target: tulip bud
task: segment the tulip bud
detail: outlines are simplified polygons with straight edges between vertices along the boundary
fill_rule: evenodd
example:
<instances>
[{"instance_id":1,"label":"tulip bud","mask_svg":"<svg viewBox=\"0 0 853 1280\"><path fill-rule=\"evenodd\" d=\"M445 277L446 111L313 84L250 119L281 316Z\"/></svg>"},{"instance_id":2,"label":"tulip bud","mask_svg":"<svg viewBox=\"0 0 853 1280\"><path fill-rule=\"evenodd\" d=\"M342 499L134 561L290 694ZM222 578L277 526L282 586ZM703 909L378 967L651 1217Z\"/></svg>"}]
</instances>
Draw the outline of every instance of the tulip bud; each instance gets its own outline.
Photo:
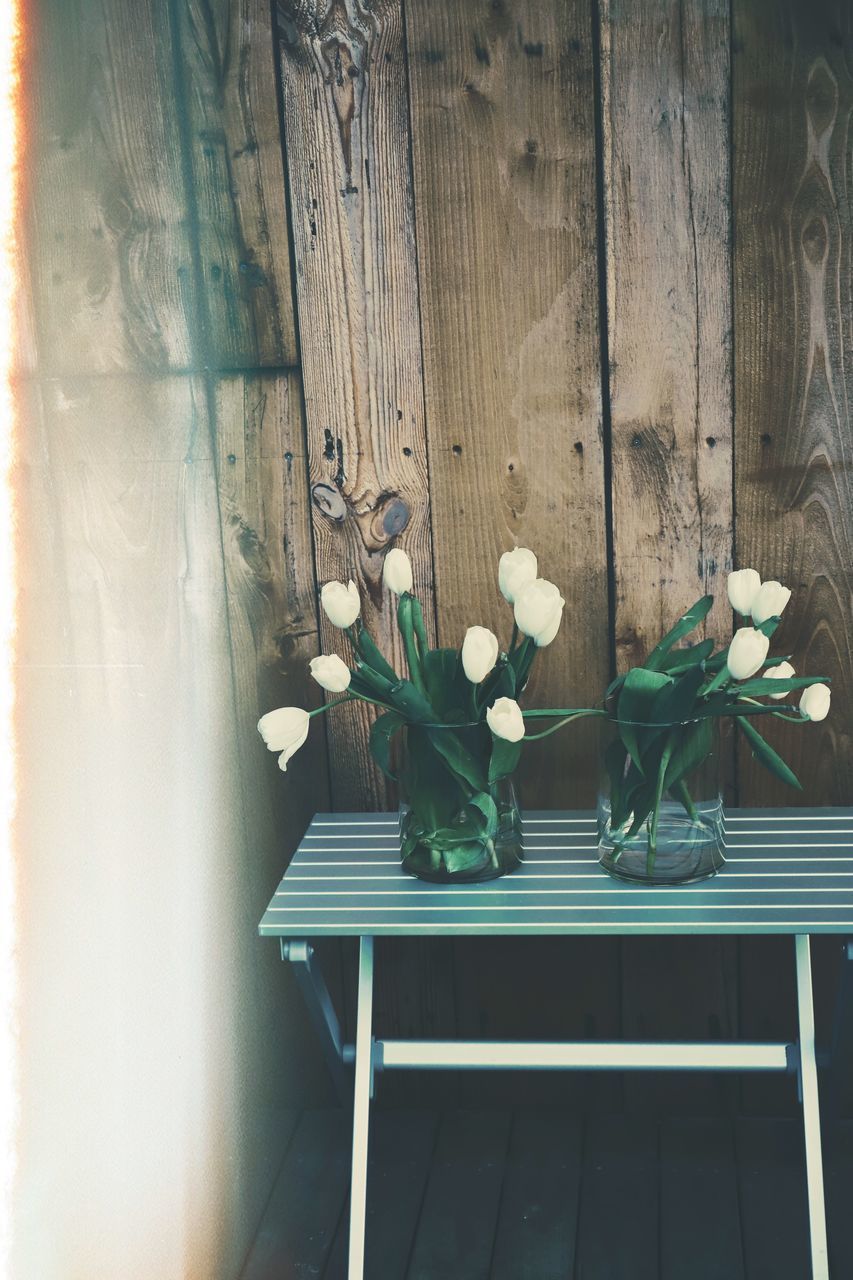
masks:
<instances>
[{"instance_id":1,"label":"tulip bud","mask_svg":"<svg viewBox=\"0 0 853 1280\"><path fill-rule=\"evenodd\" d=\"M351 580L346 584L334 581L326 583L321 589L321 604L331 622L336 626L343 629L353 624L360 613L360 598L356 585Z\"/></svg>"},{"instance_id":2,"label":"tulip bud","mask_svg":"<svg viewBox=\"0 0 853 1280\"><path fill-rule=\"evenodd\" d=\"M515 602L514 615L517 626L523 634L532 638L538 647L542 647L552 642L558 630L565 602L555 584L543 579L536 579L524 587Z\"/></svg>"},{"instance_id":3,"label":"tulip bud","mask_svg":"<svg viewBox=\"0 0 853 1280\"><path fill-rule=\"evenodd\" d=\"M747 568L729 573L727 580L727 590L729 602L733 610L745 617L751 614L754 600L761 586L760 576L756 570Z\"/></svg>"},{"instance_id":4,"label":"tulip bud","mask_svg":"<svg viewBox=\"0 0 853 1280\"><path fill-rule=\"evenodd\" d=\"M736 631L729 647L727 659L728 674L735 680L743 680L755 674L764 663L769 649L769 638L751 627L742 627Z\"/></svg>"},{"instance_id":5,"label":"tulip bud","mask_svg":"<svg viewBox=\"0 0 853 1280\"><path fill-rule=\"evenodd\" d=\"M508 697L500 697L486 712L486 718L491 731L496 737L504 739L510 742L518 742L524 737L525 729L522 713L517 701Z\"/></svg>"},{"instance_id":6,"label":"tulip bud","mask_svg":"<svg viewBox=\"0 0 853 1280\"><path fill-rule=\"evenodd\" d=\"M754 625L758 626L772 617L780 615L791 597L791 591L781 585L778 581L771 580L763 583L753 600L751 613Z\"/></svg>"},{"instance_id":7,"label":"tulip bud","mask_svg":"<svg viewBox=\"0 0 853 1280\"><path fill-rule=\"evenodd\" d=\"M763 673L765 678L774 679L789 679L795 675L795 670L791 664L787 661L779 664L776 667L770 668ZM772 699L779 700L785 698L788 692L784 691L783 692L769 695Z\"/></svg>"},{"instance_id":8,"label":"tulip bud","mask_svg":"<svg viewBox=\"0 0 853 1280\"><path fill-rule=\"evenodd\" d=\"M508 603L513 604L524 587L537 578L538 569L537 558L533 552L525 548L518 547L510 551L503 553L499 562L499 589Z\"/></svg>"},{"instance_id":9,"label":"tulip bud","mask_svg":"<svg viewBox=\"0 0 853 1280\"><path fill-rule=\"evenodd\" d=\"M351 679L351 671L337 654L318 656L312 659L309 664L311 674L314 679L324 690L335 693L344 692L349 686Z\"/></svg>"},{"instance_id":10,"label":"tulip bud","mask_svg":"<svg viewBox=\"0 0 853 1280\"><path fill-rule=\"evenodd\" d=\"M270 750L281 752L278 763L282 771L286 771L287 762L301 748L307 737L310 721L309 713L302 708L294 707L285 707L268 712L258 721L258 729L265 743Z\"/></svg>"},{"instance_id":11,"label":"tulip bud","mask_svg":"<svg viewBox=\"0 0 853 1280\"><path fill-rule=\"evenodd\" d=\"M799 703L799 709L802 716L806 719L816 722L825 719L830 709L831 694L828 685L821 683L815 683L804 690Z\"/></svg>"},{"instance_id":12,"label":"tulip bud","mask_svg":"<svg viewBox=\"0 0 853 1280\"><path fill-rule=\"evenodd\" d=\"M385 584L390 590L398 595L412 591L413 583L413 573L411 561L406 552L399 548L393 548L386 555L383 566L383 579Z\"/></svg>"},{"instance_id":13,"label":"tulip bud","mask_svg":"<svg viewBox=\"0 0 853 1280\"><path fill-rule=\"evenodd\" d=\"M488 629L480 626L474 626L467 629L461 652L462 664L467 679L474 684L480 683L494 668L499 652L498 638Z\"/></svg>"}]
</instances>

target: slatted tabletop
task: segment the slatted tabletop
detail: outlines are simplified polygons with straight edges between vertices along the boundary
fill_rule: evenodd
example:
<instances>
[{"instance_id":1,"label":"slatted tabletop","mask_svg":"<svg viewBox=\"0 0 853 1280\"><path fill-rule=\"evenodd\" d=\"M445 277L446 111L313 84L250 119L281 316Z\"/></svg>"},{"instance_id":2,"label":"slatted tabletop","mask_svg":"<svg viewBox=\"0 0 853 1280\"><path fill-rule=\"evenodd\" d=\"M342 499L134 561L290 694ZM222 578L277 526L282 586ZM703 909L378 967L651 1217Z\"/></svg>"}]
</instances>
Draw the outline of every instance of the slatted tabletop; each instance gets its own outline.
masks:
<instances>
[{"instance_id":1,"label":"slatted tabletop","mask_svg":"<svg viewBox=\"0 0 853 1280\"><path fill-rule=\"evenodd\" d=\"M527 812L524 817L524 865L511 875L482 884L445 886L420 882L401 871L396 814L319 814L312 821L259 926L261 935L291 937L326 935L446 935L755 933L853 933L853 809L735 810L726 813L726 866L710 881L681 887L647 888L610 879L598 866L595 815L591 812Z\"/></svg>"}]
</instances>

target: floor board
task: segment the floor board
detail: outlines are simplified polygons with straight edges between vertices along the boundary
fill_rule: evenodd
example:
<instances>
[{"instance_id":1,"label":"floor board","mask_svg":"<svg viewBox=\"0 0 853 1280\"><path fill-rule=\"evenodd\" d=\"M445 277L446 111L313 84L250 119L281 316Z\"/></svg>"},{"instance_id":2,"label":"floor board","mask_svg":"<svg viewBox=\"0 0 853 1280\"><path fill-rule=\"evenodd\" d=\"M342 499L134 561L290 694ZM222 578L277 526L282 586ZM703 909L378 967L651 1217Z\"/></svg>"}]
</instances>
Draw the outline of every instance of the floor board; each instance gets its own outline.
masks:
<instances>
[{"instance_id":1,"label":"floor board","mask_svg":"<svg viewBox=\"0 0 853 1280\"><path fill-rule=\"evenodd\" d=\"M511 1117L508 1111L447 1112L442 1123L406 1280L489 1280L491 1262L509 1141Z\"/></svg>"},{"instance_id":2,"label":"floor board","mask_svg":"<svg viewBox=\"0 0 853 1280\"><path fill-rule=\"evenodd\" d=\"M580 1222L575 1277L580 1280L659 1280L659 1169L657 1124L631 1115L620 1115L588 1117L585 1129L583 1176L580 1201Z\"/></svg>"},{"instance_id":3,"label":"floor board","mask_svg":"<svg viewBox=\"0 0 853 1280\"><path fill-rule=\"evenodd\" d=\"M731 1121L722 1118L678 1119L662 1121L660 1131L661 1205L661 1280L682 1280L687 1275L693 1280L744 1280L743 1256L735 1152Z\"/></svg>"},{"instance_id":4,"label":"floor board","mask_svg":"<svg viewBox=\"0 0 853 1280\"><path fill-rule=\"evenodd\" d=\"M538 1108L433 1112L423 1109L377 1109L372 1119L368 1189L366 1280L686 1280L804 1280L810 1272L801 1121L788 1118L752 1117L655 1120L624 1113L578 1117L564 1109ZM350 1117L342 1111L304 1112L295 1128L242 1280L346 1280ZM833 1280L853 1277L853 1122L827 1120L825 1163L830 1256Z\"/></svg>"},{"instance_id":5,"label":"floor board","mask_svg":"<svg viewBox=\"0 0 853 1280\"><path fill-rule=\"evenodd\" d=\"M563 1280L572 1274L575 1256L582 1153L582 1125L580 1120L568 1114L546 1110L522 1110L514 1115L504 1178L490 1280Z\"/></svg>"}]
</instances>

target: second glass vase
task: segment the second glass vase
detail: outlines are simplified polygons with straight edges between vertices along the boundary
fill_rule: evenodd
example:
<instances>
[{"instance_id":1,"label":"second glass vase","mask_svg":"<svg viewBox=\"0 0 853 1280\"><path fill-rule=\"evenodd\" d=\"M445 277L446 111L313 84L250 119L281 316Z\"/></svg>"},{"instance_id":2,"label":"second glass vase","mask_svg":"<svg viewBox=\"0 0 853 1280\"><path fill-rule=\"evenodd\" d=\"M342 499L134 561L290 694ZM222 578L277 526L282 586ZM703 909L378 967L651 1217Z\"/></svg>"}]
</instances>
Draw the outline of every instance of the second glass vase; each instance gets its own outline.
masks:
<instances>
[{"instance_id":1,"label":"second glass vase","mask_svg":"<svg viewBox=\"0 0 853 1280\"><path fill-rule=\"evenodd\" d=\"M709 718L702 723L695 721L663 726L643 724L625 726L611 721L597 808L600 865L612 877L647 885L684 884L712 877L725 863L718 719ZM641 733L652 745L649 756L654 760L654 742L666 740L676 761L691 763L672 785L655 786L655 778L643 779L625 743L634 742Z\"/></svg>"}]
</instances>

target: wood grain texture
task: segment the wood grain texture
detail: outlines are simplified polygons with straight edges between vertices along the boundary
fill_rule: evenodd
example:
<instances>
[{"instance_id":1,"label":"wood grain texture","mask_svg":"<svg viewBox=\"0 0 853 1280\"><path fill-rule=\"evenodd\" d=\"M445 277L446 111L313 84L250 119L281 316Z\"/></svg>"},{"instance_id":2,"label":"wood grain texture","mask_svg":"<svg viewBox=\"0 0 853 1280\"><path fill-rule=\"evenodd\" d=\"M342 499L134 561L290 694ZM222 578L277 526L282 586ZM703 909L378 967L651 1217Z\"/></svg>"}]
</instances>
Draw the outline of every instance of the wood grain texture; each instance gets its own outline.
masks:
<instances>
[{"instance_id":1,"label":"wood grain texture","mask_svg":"<svg viewBox=\"0 0 853 1280\"><path fill-rule=\"evenodd\" d=\"M32 274L40 372L72 374L132 370L158 373L191 365L192 349L189 330L195 307L192 259L181 159L169 22L157 0L38 0L29 7L30 78L25 86L27 218L24 234Z\"/></svg>"},{"instance_id":2,"label":"wood grain texture","mask_svg":"<svg viewBox=\"0 0 853 1280\"><path fill-rule=\"evenodd\" d=\"M605 0L601 7L601 93L611 436L616 659L621 671L639 662L685 609L706 591L718 595L705 630L722 642L730 636L731 614L725 595L725 576L732 564L731 327L728 67L730 37L728 4L718 0L625 3ZM732 970L736 959L733 941L702 940L678 948L679 991L692 993L683 1017L709 1034L709 1023L728 1028L733 1012L721 979L722 956ZM673 1008L668 990L646 944L628 939L621 946L623 1027L630 1035L667 1023ZM678 1082L627 1075L626 1096L633 1106L660 1107ZM703 1100L716 1110L722 1099L707 1076Z\"/></svg>"},{"instance_id":3,"label":"wood grain texture","mask_svg":"<svg viewBox=\"0 0 853 1280\"><path fill-rule=\"evenodd\" d=\"M333 4L320 0L289 0L279 6L282 74L312 488L318 582L353 578L361 590L364 620L399 670L404 670L391 597L380 582L384 555L392 545L402 545L410 554L430 634L435 621L422 378L402 22L398 0L363 6L356 0ZM366 747L371 711L350 705L331 720L330 739L336 807L357 809L382 807L386 791ZM326 651L347 645L338 631L323 620L322 633Z\"/></svg>"},{"instance_id":4,"label":"wood grain texture","mask_svg":"<svg viewBox=\"0 0 853 1280\"><path fill-rule=\"evenodd\" d=\"M853 384L849 356L853 333L850 281L853 268L853 191L849 166L850 120L853 109L853 13L846 3L760 2L735 3L734 110L735 148L734 179L735 255L734 259L737 552L738 564L755 566L764 577L778 578L794 590L777 638L782 651L791 651L797 673L820 673L832 677L833 703L829 718L820 725L803 727L774 722L767 735L804 783L804 803L846 804L853 793L853 448L850 407ZM792 792L769 776L741 750L741 797L744 803L793 804Z\"/></svg>"},{"instance_id":5,"label":"wood grain texture","mask_svg":"<svg viewBox=\"0 0 853 1280\"><path fill-rule=\"evenodd\" d=\"M604 0L601 23L601 72L606 235L617 660L621 670L640 661L680 614L704 592L719 594L709 619L707 632L723 639L730 635L731 618L723 586L732 561L731 342L729 219L728 5L721 0L626 3Z\"/></svg>"},{"instance_id":6,"label":"wood grain texture","mask_svg":"<svg viewBox=\"0 0 853 1280\"><path fill-rule=\"evenodd\" d=\"M294 364L298 361L293 310L291 273L271 8L264 0L173 0L177 10L178 49L194 206L197 217L207 362L214 368L246 368Z\"/></svg>"},{"instance_id":7,"label":"wood grain texture","mask_svg":"<svg viewBox=\"0 0 853 1280\"><path fill-rule=\"evenodd\" d=\"M540 0L516 0L504 5L412 2L406 8L433 530L441 638L444 644L460 645L469 624L489 625L507 646L513 619L496 586L499 554L518 543L538 552L541 575L556 581L567 601L566 620L555 642L537 658L527 706L587 705L607 683L607 604L596 236L592 39L589 7L580 2L557 6ZM524 804L593 804L597 771L584 733L565 732L527 750L521 776Z\"/></svg>"}]
</instances>

